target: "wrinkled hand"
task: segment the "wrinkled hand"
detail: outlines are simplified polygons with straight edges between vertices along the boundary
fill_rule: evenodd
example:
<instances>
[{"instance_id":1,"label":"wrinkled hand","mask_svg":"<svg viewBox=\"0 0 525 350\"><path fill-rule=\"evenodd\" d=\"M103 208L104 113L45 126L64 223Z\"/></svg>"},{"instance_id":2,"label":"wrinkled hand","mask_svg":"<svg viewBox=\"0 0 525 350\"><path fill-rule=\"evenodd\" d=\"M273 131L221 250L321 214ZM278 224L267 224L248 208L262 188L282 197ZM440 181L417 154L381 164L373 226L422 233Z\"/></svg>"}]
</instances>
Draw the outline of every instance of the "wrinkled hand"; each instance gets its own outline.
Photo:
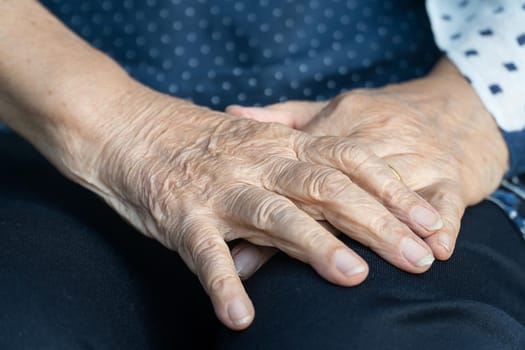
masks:
<instances>
[{"instance_id":1,"label":"wrinkled hand","mask_svg":"<svg viewBox=\"0 0 525 350\"><path fill-rule=\"evenodd\" d=\"M233 330L247 328L254 316L254 310L240 280L226 242L240 238L261 246L274 247L310 265L328 281L345 286L357 285L366 278L368 267L362 259L314 219L326 220L343 232L371 247L393 264L409 272L420 273L428 269L434 258L429 247L420 237L432 234L441 221L437 212L397 179L384 161L351 139L335 137L315 137L278 124L261 123L216 112L144 89L125 94L118 108L110 108L97 133L100 145L90 166L70 176L102 196L108 203L141 232L178 252L190 269L196 273L211 299L218 317ZM422 211L433 218L422 223L416 215ZM357 184L366 184L367 192Z\"/></svg>"},{"instance_id":2,"label":"wrinkled hand","mask_svg":"<svg viewBox=\"0 0 525 350\"><path fill-rule=\"evenodd\" d=\"M460 226L460 221L466 207L480 201L497 188L507 167L508 151L496 124L471 87L448 60L444 59L427 78L373 90L356 90L340 95L328 103L302 102L290 102L269 106L264 109L232 106L227 110L230 114L266 122L280 122L315 135L331 135L344 136L356 143L367 147L397 170L405 184L418 193L439 211L444 222L444 227L425 239L438 259L448 259L452 254ZM275 251L243 243L234 248L232 252L244 278L250 277ZM396 202L400 194L392 193L391 201Z\"/></svg>"}]
</instances>

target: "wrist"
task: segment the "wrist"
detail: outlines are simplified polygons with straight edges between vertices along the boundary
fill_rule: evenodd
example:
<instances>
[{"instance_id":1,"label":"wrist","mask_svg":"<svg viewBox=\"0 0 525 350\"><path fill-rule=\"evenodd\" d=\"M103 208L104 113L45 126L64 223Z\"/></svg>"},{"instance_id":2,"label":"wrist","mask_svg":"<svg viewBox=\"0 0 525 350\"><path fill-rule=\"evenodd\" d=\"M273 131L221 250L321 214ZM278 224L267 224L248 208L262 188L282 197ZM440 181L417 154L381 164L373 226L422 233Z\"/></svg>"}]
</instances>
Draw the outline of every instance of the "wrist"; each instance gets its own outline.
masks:
<instances>
[{"instance_id":1,"label":"wrist","mask_svg":"<svg viewBox=\"0 0 525 350\"><path fill-rule=\"evenodd\" d=\"M474 199L479 200L479 188L491 189L482 195L487 195L498 186L509 165L509 152L500 129L492 116L472 87L451 62L444 58L439 62L431 73L425 77L396 85L386 86L385 91L401 97L419 112L421 117L429 121L427 125L440 131L437 136L443 135L446 139L442 140L442 144L451 146L448 153L461 161L462 166L458 175L461 179L467 203L474 203Z\"/></svg>"},{"instance_id":2,"label":"wrist","mask_svg":"<svg viewBox=\"0 0 525 350\"><path fill-rule=\"evenodd\" d=\"M16 97L11 99L12 118L6 122L11 128L29 141L52 163L66 175L79 171L83 167L89 167L90 157L96 153L96 148L103 144L105 135L109 130L109 123L116 113L110 111L125 103L126 97L138 89L138 84L134 82L113 62L108 59L103 58L95 69L80 70L61 74L47 81L44 87L40 87L27 91L18 92Z\"/></svg>"},{"instance_id":3,"label":"wrist","mask_svg":"<svg viewBox=\"0 0 525 350\"><path fill-rule=\"evenodd\" d=\"M467 184L477 178L485 178L485 183L493 183L493 191L499 184L510 165L509 149L503 134L496 121L470 83L450 60L443 58L436 66L428 77L430 86L434 86L444 102L443 106L449 111L447 114L451 123L448 127L455 128L463 128L467 131L463 135L472 135L467 137L473 141L467 144L471 147L465 149L465 164L469 164L469 158L478 159L477 163L481 164L483 168L465 168Z\"/></svg>"},{"instance_id":4,"label":"wrist","mask_svg":"<svg viewBox=\"0 0 525 350\"><path fill-rule=\"evenodd\" d=\"M65 165L64 173L79 183L99 194L112 192L117 184L125 185L130 171L140 164L150 161L149 156L162 138L171 147L159 153L169 155L177 152L198 140L201 127L212 127L218 120L216 113L183 100L156 92L128 78L120 81L110 80L117 86L101 94L97 93L83 98L84 103L75 104L74 119L60 134L60 139L65 141L65 151L62 155L61 163Z\"/></svg>"},{"instance_id":5,"label":"wrist","mask_svg":"<svg viewBox=\"0 0 525 350\"><path fill-rule=\"evenodd\" d=\"M46 143L40 150L49 160L67 176L77 182L91 189L100 177L101 168L107 166L109 162L102 162L109 158L107 154L113 152L119 146L131 141L130 137L139 133L141 128L146 128L138 122L148 114L153 113L154 106L158 106L156 100L160 99L159 94L142 85L123 74L110 74L106 71L101 73L100 79L87 80L77 77L76 81L70 81L57 91L53 105L61 107L46 109L46 119L51 120L51 127L47 128L38 138L43 138Z\"/></svg>"},{"instance_id":6,"label":"wrist","mask_svg":"<svg viewBox=\"0 0 525 350\"><path fill-rule=\"evenodd\" d=\"M440 89L443 99L454 106L459 111L455 113L458 117L463 119L461 124L466 124L474 134L481 123L487 132L487 138L484 142L491 142L495 155L498 155L493 158L495 165L500 169L502 174L506 173L510 166L510 161L509 150L503 134L496 121L470 83L461 73L453 63L447 58L443 58L436 66L429 77ZM477 125L474 125L469 122L468 115L475 115L479 116Z\"/></svg>"}]
</instances>

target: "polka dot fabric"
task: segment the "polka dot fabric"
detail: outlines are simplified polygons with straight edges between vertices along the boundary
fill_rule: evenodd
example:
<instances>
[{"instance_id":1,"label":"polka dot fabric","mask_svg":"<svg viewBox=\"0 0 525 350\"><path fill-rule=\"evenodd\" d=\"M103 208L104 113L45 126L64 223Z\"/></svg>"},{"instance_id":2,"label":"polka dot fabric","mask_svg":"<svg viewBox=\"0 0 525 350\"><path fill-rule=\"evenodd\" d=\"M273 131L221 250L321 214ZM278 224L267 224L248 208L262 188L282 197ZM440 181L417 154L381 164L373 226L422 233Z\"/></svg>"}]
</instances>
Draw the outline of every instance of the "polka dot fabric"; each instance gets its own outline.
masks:
<instances>
[{"instance_id":1,"label":"polka dot fabric","mask_svg":"<svg viewBox=\"0 0 525 350\"><path fill-rule=\"evenodd\" d=\"M469 79L474 88L492 113L501 127L507 131L515 131L525 128L525 1L481 0L428 0L427 5L429 14L438 44Z\"/></svg>"},{"instance_id":2,"label":"polka dot fabric","mask_svg":"<svg viewBox=\"0 0 525 350\"><path fill-rule=\"evenodd\" d=\"M413 0L388 1L384 0L182 0L109 0L99 1L47 0L42 2L71 28L92 44L114 57L133 77L158 90L221 110L229 104L262 105L290 99L324 100L352 87L371 87L421 76L428 71L439 56L425 12L424 2Z\"/></svg>"},{"instance_id":3,"label":"polka dot fabric","mask_svg":"<svg viewBox=\"0 0 525 350\"><path fill-rule=\"evenodd\" d=\"M501 128L509 148L511 163L507 178L525 171L525 4L523 0L504 1L498 0L427 0L427 7L437 43L447 54L469 80L476 91Z\"/></svg>"}]
</instances>

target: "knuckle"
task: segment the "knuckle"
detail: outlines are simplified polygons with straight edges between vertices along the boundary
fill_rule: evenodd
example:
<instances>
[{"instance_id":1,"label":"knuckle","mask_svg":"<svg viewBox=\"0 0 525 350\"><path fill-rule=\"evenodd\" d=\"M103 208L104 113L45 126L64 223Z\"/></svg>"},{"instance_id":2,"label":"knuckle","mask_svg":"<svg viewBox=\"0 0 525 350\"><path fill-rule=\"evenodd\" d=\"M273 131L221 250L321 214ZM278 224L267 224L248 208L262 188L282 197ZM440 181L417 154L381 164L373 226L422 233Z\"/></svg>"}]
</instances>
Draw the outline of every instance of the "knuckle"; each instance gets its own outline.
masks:
<instances>
[{"instance_id":1,"label":"knuckle","mask_svg":"<svg viewBox=\"0 0 525 350\"><path fill-rule=\"evenodd\" d=\"M392 179L392 180L389 179L384 182L379 193L379 197L386 203L404 203L410 196L408 189L403 186L396 178L396 180Z\"/></svg>"},{"instance_id":2,"label":"knuckle","mask_svg":"<svg viewBox=\"0 0 525 350\"><path fill-rule=\"evenodd\" d=\"M377 156L367 146L352 139L329 136L323 138L324 149L322 153L326 153L328 157L347 173L355 173L364 165L377 158ZM317 144L312 146L317 147Z\"/></svg>"},{"instance_id":3,"label":"knuckle","mask_svg":"<svg viewBox=\"0 0 525 350\"><path fill-rule=\"evenodd\" d=\"M243 202L250 203L252 199L248 187L244 185L234 184L230 185L224 186L218 188L216 192L212 206L213 210L221 216L230 215L237 216L243 207L239 204Z\"/></svg>"},{"instance_id":4,"label":"knuckle","mask_svg":"<svg viewBox=\"0 0 525 350\"><path fill-rule=\"evenodd\" d=\"M224 294L225 291L231 288L231 286L238 283L238 278L230 274L225 274L219 273L221 274L216 274L212 276L205 282L205 286L208 292L212 295L219 295Z\"/></svg>"},{"instance_id":5,"label":"knuckle","mask_svg":"<svg viewBox=\"0 0 525 350\"><path fill-rule=\"evenodd\" d=\"M278 222L282 220L291 213L294 207L293 203L283 197L275 196L268 196L259 203L255 211L253 219L253 225L259 229L264 230L269 227L269 223L273 223Z\"/></svg>"},{"instance_id":6,"label":"knuckle","mask_svg":"<svg viewBox=\"0 0 525 350\"><path fill-rule=\"evenodd\" d=\"M216 258L220 253L220 247L223 242L221 237L213 235L202 234L188 240L189 244L188 248L192 255L195 261L202 264L207 263Z\"/></svg>"},{"instance_id":7,"label":"knuckle","mask_svg":"<svg viewBox=\"0 0 525 350\"><path fill-rule=\"evenodd\" d=\"M393 236L389 233L396 227L392 223L392 216L387 213L374 216L371 220L369 224L369 229L371 233L372 238L384 240L383 239L388 236Z\"/></svg>"},{"instance_id":8,"label":"knuckle","mask_svg":"<svg viewBox=\"0 0 525 350\"><path fill-rule=\"evenodd\" d=\"M448 226L450 231L453 235L457 235L459 233L460 229L460 222L461 221L448 218L444 218L446 219L443 219Z\"/></svg>"},{"instance_id":9,"label":"knuckle","mask_svg":"<svg viewBox=\"0 0 525 350\"><path fill-rule=\"evenodd\" d=\"M361 169L371 162L376 157L374 153L364 146L353 142L347 142L340 145L339 156L341 158L341 162L346 165L347 170L351 173L357 173Z\"/></svg>"},{"instance_id":10,"label":"knuckle","mask_svg":"<svg viewBox=\"0 0 525 350\"><path fill-rule=\"evenodd\" d=\"M338 198L344 193L346 192L351 185L351 181L342 173L336 170L330 169L324 169L313 174L311 179L307 180L305 183L307 192L310 198L317 201L327 201Z\"/></svg>"},{"instance_id":11,"label":"knuckle","mask_svg":"<svg viewBox=\"0 0 525 350\"><path fill-rule=\"evenodd\" d=\"M318 230L311 230L306 232L303 236L303 248L308 255L315 253L324 251L323 247L327 244L328 239L326 235L322 232Z\"/></svg>"}]
</instances>

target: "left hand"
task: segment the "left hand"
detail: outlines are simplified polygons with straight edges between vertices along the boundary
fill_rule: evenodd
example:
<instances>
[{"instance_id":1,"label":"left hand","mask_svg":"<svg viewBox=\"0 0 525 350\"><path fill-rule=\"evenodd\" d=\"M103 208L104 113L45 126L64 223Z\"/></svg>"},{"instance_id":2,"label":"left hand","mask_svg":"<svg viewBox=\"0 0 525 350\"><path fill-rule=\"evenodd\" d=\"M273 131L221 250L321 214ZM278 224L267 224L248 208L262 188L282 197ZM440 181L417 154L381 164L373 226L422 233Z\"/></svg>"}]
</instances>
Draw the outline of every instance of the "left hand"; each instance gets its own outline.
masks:
<instances>
[{"instance_id":1,"label":"left hand","mask_svg":"<svg viewBox=\"0 0 525 350\"><path fill-rule=\"evenodd\" d=\"M442 59L433 71L426 77L404 83L371 90L354 90L338 96L328 103L322 102L288 102L269 106L265 108L247 108L232 106L227 109L229 114L261 121L282 123L318 136L329 135L350 137L359 144L365 145L394 168L408 187L417 192L440 212L444 223L443 228L425 239L437 259L446 260L452 255L460 226L460 221L466 207L478 203L497 188L507 168L508 160L508 150L497 125L469 84L447 59ZM243 242L232 250L239 273L244 279L250 276L275 253L272 249L254 246Z\"/></svg>"}]
</instances>

